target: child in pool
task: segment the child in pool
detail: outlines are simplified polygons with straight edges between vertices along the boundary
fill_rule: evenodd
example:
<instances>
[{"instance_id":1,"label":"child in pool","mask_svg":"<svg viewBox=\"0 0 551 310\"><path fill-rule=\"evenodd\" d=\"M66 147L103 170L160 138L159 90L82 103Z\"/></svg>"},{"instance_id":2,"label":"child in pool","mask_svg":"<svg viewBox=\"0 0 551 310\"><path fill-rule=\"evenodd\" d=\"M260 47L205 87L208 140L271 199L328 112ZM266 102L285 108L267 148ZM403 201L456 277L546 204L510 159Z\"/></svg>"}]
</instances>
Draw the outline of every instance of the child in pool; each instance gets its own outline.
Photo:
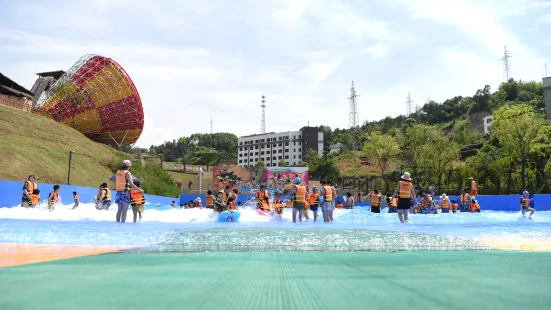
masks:
<instances>
[{"instance_id":1,"label":"child in pool","mask_svg":"<svg viewBox=\"0 0 551 310\"><path fill-rule=\"evenodd\" d=\"M73 205L72 210L76 209L79 205L79 201L80 199L76 191L73 192L74 202L74 207Z\"/></svg>"},{"instance_id":2,"label":"child in pool","mask_svg":"<svg viewBox=\"0 0 551 310\"><path fill-rule=\"evenodd\" d=\"M28 202L28 206L27 204L26 208L29 207L34 208L38 206L40 202L40 190L36 189L35 188L30 196L31 198Z\"/></svg>"},{"instance_id":3,"label":"child in pool","mask_svg":"<svg viewBox=\"0 0 551 310\"><path fill-rule=\"evenodd\" d=\"M48 209L49 211L53 211L55 209L55 205L59 202L59 196L60 186L58 185L54 185L53 190L54 191L50 193L48 199Z\"/></svg>"},{"instance_id":4,"label":"child in pool","mask_svg":"<svg viewBox=\"0 0 551 310\"><path fill-rule=\"evenodd\" d=\"M131 196L130 205L132 206L133 216L133 220L136 224L138 215L140 220L142 219L142 214L144 211L145 201L145 197L143 193L137 190L133 189L132 189L130 194ZM141 183L137 180L133 182L137 187L141 189Z\"/></svg>"}]
</instances>

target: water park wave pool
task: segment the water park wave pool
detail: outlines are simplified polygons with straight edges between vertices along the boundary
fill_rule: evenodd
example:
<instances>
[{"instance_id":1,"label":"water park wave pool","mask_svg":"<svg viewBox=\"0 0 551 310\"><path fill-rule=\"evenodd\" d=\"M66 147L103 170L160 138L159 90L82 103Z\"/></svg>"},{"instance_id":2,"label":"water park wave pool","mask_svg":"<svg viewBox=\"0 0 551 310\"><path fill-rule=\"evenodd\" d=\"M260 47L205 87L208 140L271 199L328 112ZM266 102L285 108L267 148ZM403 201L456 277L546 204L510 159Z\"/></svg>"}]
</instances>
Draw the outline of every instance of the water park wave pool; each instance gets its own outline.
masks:
<instances>
[{"instance_id":1,"label":"water park wave pool","mask_svg":"<svg viewBox=\"0 0 551 310\"><path fill-rule=\"evenodd\" d=\"M112 206L109 211L97 211L93 204L82 204L75 210L71 210L72 205L63 205L50 212L43 205L40 209L0 208L0 243L25 244L104 245L128 246L129 251L152 252L261 251L386 251L439 250L478 250L493 249L490 244L508 239L527 239L549 241L551 237L551 212L537 212L533 220L525 219L517 212L504 212L486 211L476 214L466 213L427 215L410 215L409 223L401 224L396 215L387 213L373 214L366 208L350 210L335 210L334 223L312 222L312 212L308 222L294 224L291 219L291 210L286 209L281 219L272 219L258 214L254 209L246 207L240 210L241 216L239 222L229 223L218 223L211 209L184 209L161 206L147 205L142 220L136 224L132 223L132 210L128 211L127 224L115 223L116 206Z\"/></svg>"}]
</instances>

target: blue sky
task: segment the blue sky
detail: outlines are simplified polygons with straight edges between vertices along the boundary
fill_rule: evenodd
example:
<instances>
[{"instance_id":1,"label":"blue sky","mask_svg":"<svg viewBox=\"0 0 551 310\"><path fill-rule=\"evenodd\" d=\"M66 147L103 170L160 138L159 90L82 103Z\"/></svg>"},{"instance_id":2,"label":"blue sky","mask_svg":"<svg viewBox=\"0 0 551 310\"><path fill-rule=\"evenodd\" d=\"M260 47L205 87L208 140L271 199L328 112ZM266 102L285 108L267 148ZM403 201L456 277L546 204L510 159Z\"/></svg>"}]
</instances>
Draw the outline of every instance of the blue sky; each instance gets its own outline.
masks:
<instances>
[{"instance_id":1,"label":"blue sky","mask_svg":"<svg viewBox=\"0 0 551 310\"><path fill-rule=\"evenodd\" d=\"M496 1L456 0L441 1L405 0L384 1L268 0L143 1L139 0L101 0L85 2L53 1L7 1L0 12L0 71L30 89L36 78L35 72L67 69L84 54L99 54L114 59L125 68L134 81L142 99L145 112L145 129L137 145L147 146L196 132L209 133L211 116L215 131L246 135L260 132L260 95L267 95L266 131L296 130L308 123L342 128L348 126L348 98L351 81L356 81L360 122L405 114L405 99L409 91L416 104L423 104L429 97L438 102L457 95L469 96L488 83L495 89L502 80L502 57L504 44L510 49L512 74L517 79L541 81L546 63L551 71L551 1L536 0Z\"/></svg>"}]
</instances>

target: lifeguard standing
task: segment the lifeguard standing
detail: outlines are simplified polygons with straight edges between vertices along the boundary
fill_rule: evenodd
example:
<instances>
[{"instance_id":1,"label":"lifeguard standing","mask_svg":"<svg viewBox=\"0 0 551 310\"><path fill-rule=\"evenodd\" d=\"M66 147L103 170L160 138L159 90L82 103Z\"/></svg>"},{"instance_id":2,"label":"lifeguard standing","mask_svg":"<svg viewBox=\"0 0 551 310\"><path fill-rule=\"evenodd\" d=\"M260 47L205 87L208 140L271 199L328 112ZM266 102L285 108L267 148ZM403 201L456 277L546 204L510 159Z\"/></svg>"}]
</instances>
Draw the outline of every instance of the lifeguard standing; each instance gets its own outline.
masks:
<instances>
[{"instance_id":1,"label":"lifeguard standing","mask_svg":"<svg viewBox=\"0 0 551 310\"><path fill-rule=\"evenodd\" d=\"M473 177L470 177L469 180L471 181L471 185L470 189L471 187L470 194L472 196L477 196L478 194L477 184L474 180Z\"/></svg>"}]
</instances>

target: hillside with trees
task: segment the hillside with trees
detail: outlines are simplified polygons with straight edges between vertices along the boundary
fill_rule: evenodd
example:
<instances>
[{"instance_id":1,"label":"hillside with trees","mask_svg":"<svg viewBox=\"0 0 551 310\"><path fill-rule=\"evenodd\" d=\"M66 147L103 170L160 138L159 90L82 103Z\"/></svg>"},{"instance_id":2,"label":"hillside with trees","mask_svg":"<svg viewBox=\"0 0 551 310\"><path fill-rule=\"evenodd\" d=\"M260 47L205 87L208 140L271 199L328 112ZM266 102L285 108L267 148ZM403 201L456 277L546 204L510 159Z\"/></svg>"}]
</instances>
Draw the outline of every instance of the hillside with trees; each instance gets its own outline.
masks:
<instances>
[{"instance_id":1,"label":"hillside with trees","mask_svg":"<svg viewBox=\"0 0 551 310\"><path fill-rule=\"evenodd\" d=\"M487 84L469 97L456 96L442 102L429 101L409 116L387 117L378 121L365 122L361 127L354 129L333 129L327 126L319 126L324 133L324 152L321 158L313 151L308 152L301 166L308 166L311 178L337 180L340 186L365 190L377 187L389 191L395 186L400 173L406 171L411 173L417 185L425 188L434 183L439 192L445 191L449 194L457 193L468 184L468 178L472 176L478 182L481 194L499 194L518 193L525 189L535 193L551 192L551 165L549 159L551 155L551 126L545 119L544 89L541 83L531 81L526 82L510 79L493 92ZM223 164L235 164L237 151L237 136L227 133L197 134L153 146L147 151L151 154L163 155L166 161L176 161L186 164L210 165ZM483 134L483 117L494 115L490 134ZM343 144L340 152L330 154L329 146L338 143ZM354 130L361 139L358 147L353 149Z\"/></svg>"}]
</instances>

